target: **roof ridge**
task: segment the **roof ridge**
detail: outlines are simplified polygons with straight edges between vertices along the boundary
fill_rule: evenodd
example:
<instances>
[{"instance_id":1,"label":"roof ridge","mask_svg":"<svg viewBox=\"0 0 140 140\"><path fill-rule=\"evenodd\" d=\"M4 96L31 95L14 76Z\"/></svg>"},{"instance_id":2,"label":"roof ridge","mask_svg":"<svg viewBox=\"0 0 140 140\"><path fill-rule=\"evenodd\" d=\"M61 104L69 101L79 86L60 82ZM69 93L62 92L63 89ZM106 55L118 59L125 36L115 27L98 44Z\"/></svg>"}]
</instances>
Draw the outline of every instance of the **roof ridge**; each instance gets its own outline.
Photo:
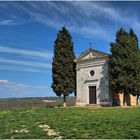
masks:
<instances>
[{"instance_id":1,"label":"roof ridge","mask_svg":"<svg viewBox=\"0 0 140 140\"><path fill-rule=\"evenodd\" d=\"M74 62L78 61L81 57L90 51L93 51L101 53L105 55L106 56L110 55L109 54L95 49L91 48L90 48L85 51L81 53L81 55L74 59Z\"/></svg>"}]
</instances>

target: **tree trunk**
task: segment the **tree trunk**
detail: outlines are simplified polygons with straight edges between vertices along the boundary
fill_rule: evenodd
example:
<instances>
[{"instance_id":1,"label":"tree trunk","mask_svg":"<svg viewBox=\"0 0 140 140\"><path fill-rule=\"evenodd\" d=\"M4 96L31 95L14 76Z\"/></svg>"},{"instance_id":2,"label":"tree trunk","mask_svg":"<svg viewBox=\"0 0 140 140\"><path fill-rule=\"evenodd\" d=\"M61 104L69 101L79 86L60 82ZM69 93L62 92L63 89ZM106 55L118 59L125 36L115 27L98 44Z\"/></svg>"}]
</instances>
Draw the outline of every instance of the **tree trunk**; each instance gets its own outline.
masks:
<instances>
[{"instance_id":1,"label":"tree trunk","mask_svg":"<svg viewBox=\"0 0 140 140\"><path fill-rule=\"evenodd\" d=\"M64 107L66 107L66 95L64 93L63 98L63 103L64 101L63 106Z\"/></svg>"},{"instance_id":2,"label":"tree trunk","mask_svg":"<svg viewBox=\"0 0 140 140\"><path fill-rule=\"evenodd\" d=\"M136 106L140 105L138 103L138 94L136 97Z\"/></svg>"},{"instance_id":3,"label":"tree trunk","mask_svg":"<svg viewBox=\"0 0 140 140\"><path fill-rule=\"evenodd\" d=\"M130 98L130 94L129 93L125 93L124 91L123 102L123 106L130 106L131 104Z\"/></svg>"},{"instance_id":4,"label":"tree trunk","mask_svg":"<svg viewBox=\"0 0 140 140\"><path fill-rule=\"evenodd\" d=\"M126 106L126 93L124 91L123 96L123 106Z\"/></svg>"}]
</instances>

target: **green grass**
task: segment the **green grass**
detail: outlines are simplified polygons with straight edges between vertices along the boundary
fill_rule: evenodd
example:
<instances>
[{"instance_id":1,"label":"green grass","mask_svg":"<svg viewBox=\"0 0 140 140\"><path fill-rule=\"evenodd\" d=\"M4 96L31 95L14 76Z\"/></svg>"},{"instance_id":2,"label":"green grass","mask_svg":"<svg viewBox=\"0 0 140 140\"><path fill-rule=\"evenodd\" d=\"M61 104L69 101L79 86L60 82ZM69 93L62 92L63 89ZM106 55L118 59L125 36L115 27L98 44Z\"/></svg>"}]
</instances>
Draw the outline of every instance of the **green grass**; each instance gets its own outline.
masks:
<instances>
[{"instance_id":1,"label":"green grass","mask_svg":"<svg viewBox=\"0 0 140 140\"><path fill-rule=\"evenodd\" d=\"M18 138L22 139L27 138L55 138L55 136L50 136L40 128L37 126L40 124L46 124L50 126L50 128L60 133L59 135L63 138L96 138L100 139L105 138L116 139L120 138L121 139L135 139L140 138L140 107L130 108L112 108L114 107L104 108L91 107L75 108L74 107L68 108L51 108L40 107L36 108L21 108L13 110L0 110L0 139L7 138ZM14 132L14 130L20 130L24 128L25 128L30 132L24 133Z\"/></svg>"}]
</instances>

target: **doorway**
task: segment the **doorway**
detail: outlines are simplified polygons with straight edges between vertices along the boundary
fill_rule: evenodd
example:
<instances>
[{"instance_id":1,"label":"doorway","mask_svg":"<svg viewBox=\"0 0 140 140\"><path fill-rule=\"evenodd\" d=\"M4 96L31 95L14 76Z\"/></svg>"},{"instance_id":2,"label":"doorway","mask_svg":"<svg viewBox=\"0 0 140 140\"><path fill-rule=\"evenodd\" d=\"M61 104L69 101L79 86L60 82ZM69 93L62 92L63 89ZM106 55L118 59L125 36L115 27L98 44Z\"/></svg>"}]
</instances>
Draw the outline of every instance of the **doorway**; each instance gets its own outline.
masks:
<instances>
[{"instance_id":1,"label":"doorway","mask_svg":"<svg viewBox=\"0 0 140 140\"><path fill-rule=\"evenodd\" d=\"M96 104L96 86L89 86L89 104Z\"/></svg>"}]
</instances>

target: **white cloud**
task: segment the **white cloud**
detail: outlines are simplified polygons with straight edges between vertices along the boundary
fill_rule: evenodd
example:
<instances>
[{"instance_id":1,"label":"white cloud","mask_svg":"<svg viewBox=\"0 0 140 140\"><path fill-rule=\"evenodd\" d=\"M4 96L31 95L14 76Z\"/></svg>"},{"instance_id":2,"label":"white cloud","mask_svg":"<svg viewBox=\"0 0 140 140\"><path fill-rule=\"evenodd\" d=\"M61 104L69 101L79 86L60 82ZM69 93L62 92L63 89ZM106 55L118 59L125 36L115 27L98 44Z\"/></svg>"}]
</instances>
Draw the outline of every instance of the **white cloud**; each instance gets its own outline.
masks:
<instances>
[{"instance_id":1,"label":"white cloud","mask_svg":"<svg viewBox=\"0 0 140 140\"><path fill-rule=\"evenodd\" d=\"M13 71L26 72L43 72L43 70L35 68L29 68L26 66L23 67L19 66L7 66L3 65L5 66L1 65L0 66L0 70L4 70ZM45 70L44 69L44 71L45 71Z\"/></svg>"},{"instance_id":2,"label":"white cloud","mask_svg":"<svg viewBox=\"0 0 140 140\"><path fill-rule=\"evenodd\" d=\"M43 50L36 51L34 50L22 49L10 47L0 45L0 53L3 54L9 55L16 59L14 59L8 58L10 57L4 58L1 55L0 58L0 70L5 70L18 71L35 72L41 72L51 68L52 52L47 51Z\"/></svg>"},{"instance_id":3,"label":"white cloud","mask_svg":"<svg viewBox=\"0 0 140 140\"><path fill-rule=\"evenodd\" d=\"M26 87L26 85L22 84L17 84L17 86L22 87Z\"/></svg>"},{"instance_id":4,"label":"white cloud","mask_svg":"<svg viewBox=\"0 0 140 140\"><path fill-rule=\"evenodd\" d=\"M0 80L0 83L8 83L8 80Z\"/></svg>"},{"instance_id":5,"label":"white cloud","mask_svg":"<svg viewBox=\"0 0 140 140\"><path fill-rule=\"evenodd\" d=\"M50 59L51 61L52 57L52 54L53 56L52 52L47 51L43 51L39 50L37 51L26 49L22 49L10 47L0 45L0 52L4 53L15 54L25 56L23 57L29 56L33 57L37 57L45 59Z\"/></svg>"},{"instance_id":6,"label":"white cloud","mask_svg":"<svg viewBox=\"0 0 140 140\"><path fill-rule=\"evenodd\" d=\"M15 23L15 21L13 20L7 19L5 20L0 20L0 25L14 25Z\"/></svg>"},{"instance_id":7,"label":"white cloud","mask_svg":"<svg viewBox=\"0 0 140 140\"><path fill-rule=\"evenodd\" d=\"M50 90L48 85L33 85L25 84L17 83L6 80L4 80L2 79L0 83L0 98L7 98L14 97L18 98L19 96L19 98L24 97L42 97L40 96L44 97L54 95L51 90Z\"/></svg>"},{"instance_id":8,"label":"white cloud","mask_svg":"<svg viewBox=\"0 0 140 140\"><path fill-rule=\"evenodd\" d=\"M27 1L29 2L24 2L24 4L19 3L19 2L10 3L10 6L16 10L20 10L20 13L25 13L23 14L28 15L29 19L39 22L43 24L54 28L58 30L61 27L65 25L69 28L71 32L79 34L85 37L92 38L105 39L103 40L109 41L113 39L112 34L114 35L117 29L122 26L125 27L126 25L135 29L140 29L139 25L140 21L138 15L134 12L130 11L127 7L122 9L117 7L116 8L114 3L112 6L109 2L98 2L86 1L82 2L76 1L70 2L53 2L49 1L45 2L33 2ZM25 21L24 17L20 17L20 16L17 11L17 15L15 15L14 9L10 14L10 17L14 17L13 19L21 20ZM105 21L106 23L103 22Z\"/></svg>"},{"instance_id":9,"label":"white cloud","mask_svg":"<svg viewBox=\"0 0 140 140\"><path fill-rule=\"evenodd\" d=\"M33 20L39 22L43 24L54 28L58 30L59 29L63 26L67 26L70 31L75 33L80 34L86 37L95 38L101 38L103 37L103 39L108 40L107 38L109 35L105 27L100 25L93 17L89 17L94 14L92 14L93 10L91 6L91 5L95 5L94 3L84 2L66 2L68 3L62 2L26 2L27 5L23 5L19 3L10 3L11 5L12 6L17 10L23 11L25 13ZM105 34L104 33L108 35L106 37L102 36ZM15 17L18 19L18 16ZM89 27L88 28L88 29L85 28ZM81 32L84 31L86 32Z\"/></svg>"},{"instance_id":10,"label":"white cloud","mask_svg":"<svg viewBox=\"0 0 140 140\"><path fill-rule=\"evenodd\" d=\"M73 32L80 32L79 33L79 34L85 37L92 38L90 37L101 36L99 37L107 41L109 41L111 40L111 34L110 34L105 30L106 29L102 30L103 29L97 26L95 27L97 28L84 27L80 27L82 28L78 31L77 31L78 29L73 27L69 29L73 30Z\"/></svg>"},{"instance_id":11,"label":"white cloud","mask_svg":"<svg viewBox=\"0 0 140 140\"><path fill-rule=\"evenodd\" d=\"M31 2L27 3L30 5L30 11L29 9L24 7L23 9L29 14L33 17L33 19L48 26L50 26L56 29L60 29L64 25L68 27L68 29L72 32L77 33L89 38L99 38L99 37L104 39L107 40L110 36L106 29L100 24L93 19L92 20L90 19L93 18L88 15L92 15L93 10L91 9L95 8L90 6L92 5L96 6L93 4L89 3L86 5L81 3L81 4L77 2L70 2L66 5L67 4L57 4L53 2L47 2L46 6L44 2L44 4L38 3L38 4ZM46 10L46 12L40 9L46 9L48 8L46 7L51 7L49 8L53 10L52 11L48 11ZM71 10L74 9L73 11ZM52 14L49 14L50 13Z\"/></svg>"},{"instance_id":12,"label":"white cloud","mask_svg":"<svg viewBox=\"0 0 140 140\"><path fill-rule=\"evenodd\" d=\"M4 59L0 58L0 63L5 63L3 64L7 63L10 64L19 65L30 66L42 68L47 68L45 69L51 68L51 64L44 63L32 61L26 60L28 61L18 60Z\"/></svg>"},{"instance_id":13,"label":"white cloud","mask_svg":"<svg viewBox=\"0 0 140 140\"><path fill-rule=\"evenodd\" d=\"M67 26L70 31L76 33L77 33L89 38L101 38L108 41L112 39L112 32L114 35L114 30L111 31L106 25L106 24L102 23L98 20L102 20L103 18L110 23L110 27L109 28L113 28L114 24L118 25L119 23L122 25L127 25L134 28L135 29L137 28L140 22L138 17L131 12L131 15L128 9L119 9L115 7L114 7L108 3L92 2L40 2L37 3L33 2L28 2L28 6L31 8L24 7L26 6L21 6L23 10L27 12L33 19L46 25L58 29L62 26Z\"/></svg>"},{"instance_id":14,"label":"white cloud","mask_svg":"<svg viewBox=\"0 0 140 140\"><path fill-rule=\"evenodd\" d=\"M14 82L3 79L0 79L0 83L2 84L2 83L7 86L12 86L16 87L14 86L19 87L26 87L31 88L29 87L36 88L48 88L48 86L41 86L39 85L35 86L27 84L16 83Z\"/></svg>"}]
</instances>

